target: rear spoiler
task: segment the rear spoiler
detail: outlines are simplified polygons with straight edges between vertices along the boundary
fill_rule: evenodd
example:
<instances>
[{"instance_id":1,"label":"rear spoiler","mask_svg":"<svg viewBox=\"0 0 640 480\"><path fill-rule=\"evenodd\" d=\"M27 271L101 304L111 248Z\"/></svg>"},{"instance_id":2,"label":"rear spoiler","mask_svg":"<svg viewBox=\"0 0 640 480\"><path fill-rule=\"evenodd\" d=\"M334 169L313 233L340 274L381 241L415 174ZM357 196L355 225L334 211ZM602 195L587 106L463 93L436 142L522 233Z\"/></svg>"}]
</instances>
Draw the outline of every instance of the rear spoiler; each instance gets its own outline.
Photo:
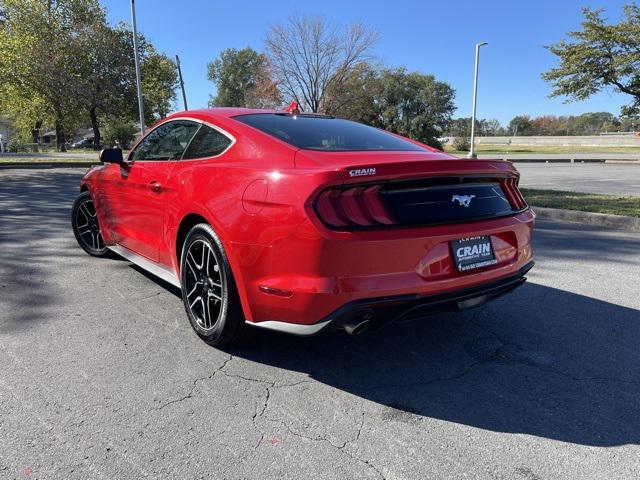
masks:
<instances>
[{"instance_id":1,"label":"rear spoiler","mask_svg":"<svg viewBox=\"0 0 640 480\"><path fill-rule=\"evenodd\" d=\"M510 162L501 160L448 160L405 161L358 165L339 168L338 173L345 183L375 182L393 180L402 180L435 176L463 177L468 176L507 177L519 178L519 174Z\"/></svg>"}]
</instances>

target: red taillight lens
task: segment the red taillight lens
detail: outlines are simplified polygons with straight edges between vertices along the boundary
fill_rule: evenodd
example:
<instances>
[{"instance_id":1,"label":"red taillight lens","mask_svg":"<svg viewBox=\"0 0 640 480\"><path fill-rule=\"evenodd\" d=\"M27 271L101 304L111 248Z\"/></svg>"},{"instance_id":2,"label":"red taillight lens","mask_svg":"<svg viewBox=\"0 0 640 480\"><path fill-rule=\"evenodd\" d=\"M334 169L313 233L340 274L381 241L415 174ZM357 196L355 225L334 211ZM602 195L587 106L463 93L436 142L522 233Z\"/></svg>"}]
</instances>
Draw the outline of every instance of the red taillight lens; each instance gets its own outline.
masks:
<instances>
[{"instance_id":1,"label":"red taillight lens","mask_svg":"<svg viewBox=\"0 0 640 480\"><path fill-rule=\"evenodd\" d=\"M316 209L318 214L323 221L329 225L339 227L343 227L348 225L348 221L336 199L336 196L340 195L340 191L336 190L327 190L321 194L316 203Z\"/></svg>"},{"instance_id":2,"label":"red taillight lens","mask_svg":"<svg viewBox=\"0 0 640 480\"><path fill-rule=\"evenodd\" d=\"M322 221L331 227L368 227L386 225L392 225L396 223L390 215L379 194L380 186L354 187L346 189L336 189L323 191L316 201L315 208Z\"/></svg>"},{"instance_id":3,"label":"red taillight lens","mask_svg":"<svg viewBox=\"0 0 640 480\"><path fill-rule=\"evenodd\" d=\"M514 178L510 178L502 180L502 187L506 194L511 205L514 210L520 210L526 207L527 204L519 190L518 185L518 180Z\"/></svg>"}]
</instances>

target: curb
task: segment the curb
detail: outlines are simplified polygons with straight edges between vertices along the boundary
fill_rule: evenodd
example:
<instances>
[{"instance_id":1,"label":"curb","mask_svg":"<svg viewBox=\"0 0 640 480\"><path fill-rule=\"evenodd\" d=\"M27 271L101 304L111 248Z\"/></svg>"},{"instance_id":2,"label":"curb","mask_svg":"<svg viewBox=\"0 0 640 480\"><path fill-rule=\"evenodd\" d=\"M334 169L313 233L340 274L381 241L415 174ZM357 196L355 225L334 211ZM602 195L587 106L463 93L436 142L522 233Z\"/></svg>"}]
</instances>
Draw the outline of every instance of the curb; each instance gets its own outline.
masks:
<instances>
[{"instance_id":1,"label":"curb","mask_svg":"<svg viewBox=\"0 0 640 480\"><path fill-rule=\"evenodd\" d=\"M627 164L631 165L635 164L640 165L640 160L622 159L591 159L569 158L542 159L538 158L502 158L502 160L514 163L586 163L598 163L621 164Z\"/></svg>"},{"instance_id":2,"label":"curb","mask_svg":"<svg viewBox=\"0 0 640 480\"><path fill-rule=\"evenodd\" d=\"M635 232L640 232L640 218L635 217L607 214L560 209L534 206L532 208L538 219L551 220L558 220L619 229Z\"/></svg>"},{"instance_id":3,"label":"curb","mask_svg":"<svg viewBox=\"0 0 640 480\"><path fill-rule=\"evenodd\" d=\"M590 163L615 163L640 165L640 155L636 158L618 158L614 157L606 158L607 157L600 158L596 157L588 158L582 158L568 154L567 156L545 157L528 156L520 154L513 154L517 156L512 156L503 153L497 154L490 154L480 153L479 159L508 161L514 163ZM458 153L453 153L458 158L467 158Z\"/></svg>"},{"instance_id":4,"label":"curb","mask_svg":"<svg viewBox=\"0 0 640 480\"><path fill-rule=\"evenodd\" d=\"M605 159L584 159L562 158L547 159L539 158L503 158L503 160L512 162L513 163L605 163L608 161Z\"/></svg>"}]
</instances>

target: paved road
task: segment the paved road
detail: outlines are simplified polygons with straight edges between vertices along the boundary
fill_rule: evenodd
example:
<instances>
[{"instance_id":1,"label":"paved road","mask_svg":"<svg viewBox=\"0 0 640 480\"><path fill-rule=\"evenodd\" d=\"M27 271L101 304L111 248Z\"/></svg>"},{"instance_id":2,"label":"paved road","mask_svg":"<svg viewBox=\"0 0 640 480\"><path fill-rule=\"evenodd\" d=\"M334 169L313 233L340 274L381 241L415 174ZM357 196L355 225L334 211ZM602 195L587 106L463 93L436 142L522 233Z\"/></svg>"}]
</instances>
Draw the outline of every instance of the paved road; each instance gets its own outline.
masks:
<instances>
[{"instance_id":1,"label":"paved road","mask_svg":"<svg viewBox=\"0 0 640 480\"><path fill-rule=\"evenodd\" d=\"M95 158L97 162L98 152L83 152L71 151L69 152L19 152L15 153L9 152L0 153L0 159L10 160L14 159L18 160L25 157L42 159L43 161L47 159L55 159L68 158L72 159L83 158Z\"/></svg>"},{"instance_id":2,"label":"paved road","mask_svg":"<svg viewBox=\"0 0 640 480\"><path fill-rule=\"evenodd\" d=\"M524 187L574 191L594 193L625 195L640 195L640 163L635 165L600 163L596 164L582 163L569 164L565 163L517 163L516 167L521 173L521 180L520 184Z\"/></svg>"},{"instance_id":3,"label":"paved road","mask_svg":"<svg viewBox=\"0 0 640 480\"><path fill-rule=\"evenodd\" d=\"M640 152L624 152L620 153L612 152L576 153L567 152L565 153L544 153L533 152L529 153L505 153L479 154L478 158L502 158L512 160L531 160L535 161L556 160L563 160L567 161L573 159L577 161L586 160L605 160L640 161Z\"/></svg>"},{"instance_id":4,"label":"paved road","mask_svg":"<svg viewBox=\"0 0 640 480\"><path fill-rule=\"evenodd\" d=\"M631 479L640 475L640 294L640 235L558 223L539 223L535 236L538 265L522 289L474 312L437 317L355 337L340 333L307 339L263 333L248 347L221 350L206 346L191 331L176 293L148 278L125 261L92 259L79 251L69 229L68 213L79 175L76 170L0 171L0 478L119 479L137 478L314 479L370 478L375 479L479 478L484 479Z\"/></svg>"}]
</instances>

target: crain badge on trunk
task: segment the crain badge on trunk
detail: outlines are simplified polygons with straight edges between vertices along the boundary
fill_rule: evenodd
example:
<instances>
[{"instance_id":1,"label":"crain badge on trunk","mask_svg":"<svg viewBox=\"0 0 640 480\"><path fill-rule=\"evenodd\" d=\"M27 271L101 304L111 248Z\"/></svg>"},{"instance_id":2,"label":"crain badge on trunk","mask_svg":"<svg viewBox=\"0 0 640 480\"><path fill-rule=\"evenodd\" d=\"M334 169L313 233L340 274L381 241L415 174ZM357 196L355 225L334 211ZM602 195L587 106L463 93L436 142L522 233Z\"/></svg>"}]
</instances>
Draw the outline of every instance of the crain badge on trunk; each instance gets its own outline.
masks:
<instances>
[{"instance_id":1,"label":"crain badge on trunk","mask_svg":"<svg viewBox=\"0 0 640 480\"><path fill-rule=\"evenodd\" d=\"M353 169L348 172L350 177L364 176L368 176L375 175L376 173L376 168L374 167L369 167L371 168Z\"/></svg>"}]
</instances>

